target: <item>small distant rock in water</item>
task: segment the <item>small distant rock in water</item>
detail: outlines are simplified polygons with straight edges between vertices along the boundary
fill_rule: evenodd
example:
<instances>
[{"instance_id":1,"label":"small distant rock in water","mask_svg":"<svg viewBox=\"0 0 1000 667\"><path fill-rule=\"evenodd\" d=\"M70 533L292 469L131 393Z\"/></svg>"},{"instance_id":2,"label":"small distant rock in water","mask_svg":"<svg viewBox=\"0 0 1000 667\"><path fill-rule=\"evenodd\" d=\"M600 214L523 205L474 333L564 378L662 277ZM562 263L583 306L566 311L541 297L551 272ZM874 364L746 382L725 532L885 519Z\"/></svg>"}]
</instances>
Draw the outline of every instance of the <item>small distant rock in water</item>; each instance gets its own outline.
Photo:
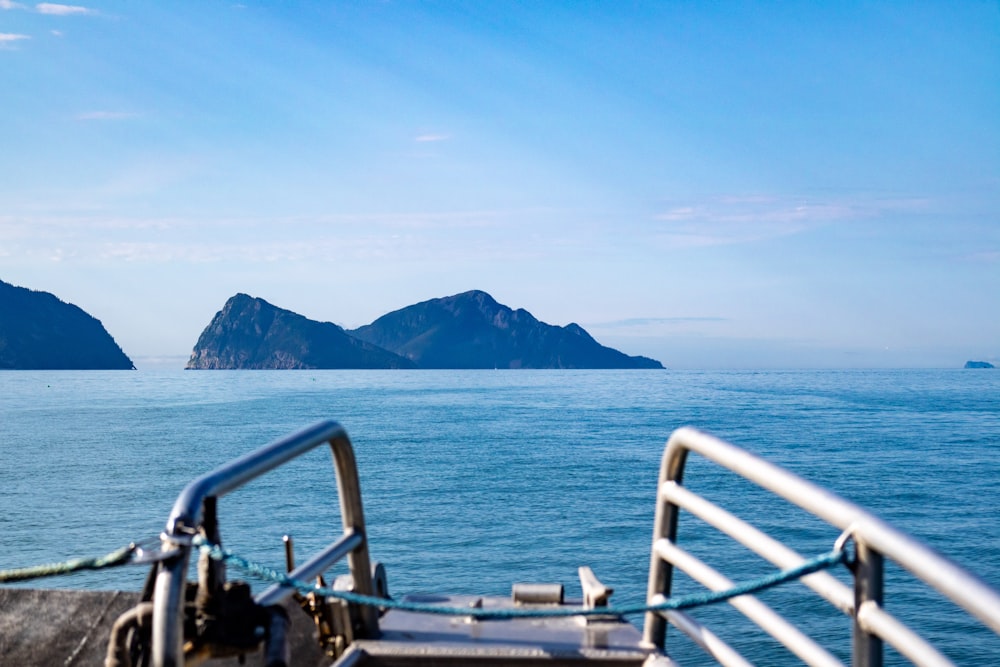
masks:
<instances>
[{"instance_id":1,"label":"small distant rock in water","mask_svg":"<svg viewBox=\"0 0 1000 667\"><path fill-rule=\"evenodd\" d=\"M992 364L984 361L967 361L964 367L966 369L992 369L996 367Z\"/></svg>"}]
</instances>

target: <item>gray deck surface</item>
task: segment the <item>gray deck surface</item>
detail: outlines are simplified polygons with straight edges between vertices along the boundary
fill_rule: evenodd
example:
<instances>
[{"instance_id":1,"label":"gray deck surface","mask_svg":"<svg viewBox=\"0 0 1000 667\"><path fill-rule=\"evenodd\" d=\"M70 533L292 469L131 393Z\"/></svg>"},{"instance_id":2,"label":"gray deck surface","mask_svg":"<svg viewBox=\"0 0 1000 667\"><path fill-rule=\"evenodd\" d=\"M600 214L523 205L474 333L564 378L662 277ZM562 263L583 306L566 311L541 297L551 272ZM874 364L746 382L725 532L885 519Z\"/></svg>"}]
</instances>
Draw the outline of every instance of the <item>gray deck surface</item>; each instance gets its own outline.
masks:
<instances>
[{"instance_id":1,"label":"gray deck surface","mask_svg":"<svg viewBox=\"0 0 1000 667\"><path fill-rule=\"evenodd\" d=\"M106 655L108 638L112 626L119 615L137 603L139 594L116 591L78 591L0 588L0 664L4 667L55 667L102 666ZM311 667L330 664L330 660L325 658L313 638L314 628L312 620L296 606L289 609L293 623L291 643L293 665ZM239 665L238 659L215 660L207 664L229 667ZM246 665L261 665L260 655L248 655Z\"/></svg>"},{"instance_id":2,"label":"gray deck surface","mask_svg":"<svg viewBox=\"0 0 1000 667\"><path fill-rule=\"evenodd\" d=\"M649 653L638 645L641 638L635 626L618 622L583 624L572 618L470 622L466 619L390 611L381 619L382 637L378 640L359 640L345 658L345 664L391 667L453 667L472 664L492 665L513 664L554 667L585 663L618 667L641 665ZM0 588L0 667L64 666L103 666L110 630L118 616L138 602L139 594L116 591L82 591ZM322 653L313 637L315 630L311 618L294 603L290 606L292 666L315 667L332 663ZM466 596L442 596L434 601L457 606L467 606L473 598ZM207 662L211 666L232 667L239 665L237 658ZM510 607L509 601L486 598L484 606ZM262 665L261 655L247 655L246 665Z\"/></svg>"},{"instance_id":3,"label":"gray deck surface","mask_svg":"<svg viewBox=\"0 0 1000 667\"><path fill-rule=\"evenodd\" d=\"M456 667L460 665L485 665L494 666L514 664L524 667L556 667L587 664L593 667L640 667L650 655L650 650L641 647L641 633L632 625L614 618L584 624L579 617L540 618L472 621L468 618L421 614L391 609L380 619L381 637L377 640L357 640L341 661L353 667ZM467 607L476 600L485 608L507 609L513 605L505 598L478 598L471 596L410 596L403 600L434 603L452 607Z\"/></svg>"}]
</instances>

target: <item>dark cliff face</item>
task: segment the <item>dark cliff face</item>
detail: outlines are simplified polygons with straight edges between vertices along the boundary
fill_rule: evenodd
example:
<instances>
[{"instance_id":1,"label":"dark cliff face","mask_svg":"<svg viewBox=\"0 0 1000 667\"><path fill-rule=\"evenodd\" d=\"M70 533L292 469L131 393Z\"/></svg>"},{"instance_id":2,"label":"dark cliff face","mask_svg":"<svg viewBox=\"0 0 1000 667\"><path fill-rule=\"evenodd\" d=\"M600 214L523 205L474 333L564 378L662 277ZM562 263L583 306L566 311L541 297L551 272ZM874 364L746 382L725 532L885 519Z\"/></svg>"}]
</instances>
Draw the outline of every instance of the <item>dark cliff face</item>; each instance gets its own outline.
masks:
<instances>
[{"instance_id":1,"label":"dark cliff face","mask_svg":"<svg viewBox=\"0 0 1000 667\"><path fill-rule=\"evenodd\" d=\"M369 325L350 331L351 335L410 359L422 368L472 369L477 368L581 368L596 369L663 368L659 362L643 357L632 357L599 344L583 329L575 324L559 327L540 322L524 309L514 310L496 302L487 292L471 291L456 295L422 302L385 315Z\"/></svg>"},{"instance_id":2,"label":"dark cliff face","mask_svg":"<svg viewBox=\"0 0 1000 667\"><path fill-rule=\"evenodd\" d=\"M229 300L200 336L186 369L364 369L413 368L412 362L346 334L343 329L329 322L318 322L244 294L238 294Z\"/></svg>"},{"instance_id":3,"label":"dark cliff face","mask_svg":"<svg viewBox=\"0 0 1000 667\"><path fill-rule=\"evenodd\" d=\"M0 281L0 369L17 370L133 370L134 365L98 320L76 306L62 301L52 294L19 287Z\"/></svg>"}]
</instances>

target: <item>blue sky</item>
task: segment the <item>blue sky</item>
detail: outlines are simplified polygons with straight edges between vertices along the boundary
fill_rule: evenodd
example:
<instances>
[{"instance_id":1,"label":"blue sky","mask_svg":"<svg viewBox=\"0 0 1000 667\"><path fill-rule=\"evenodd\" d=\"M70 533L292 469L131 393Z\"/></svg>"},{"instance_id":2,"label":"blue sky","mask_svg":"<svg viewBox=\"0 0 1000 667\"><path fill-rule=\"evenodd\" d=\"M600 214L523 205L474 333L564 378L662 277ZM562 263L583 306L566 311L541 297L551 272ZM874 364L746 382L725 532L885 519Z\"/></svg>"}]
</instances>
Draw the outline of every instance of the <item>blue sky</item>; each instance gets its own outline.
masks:
<instances>
[{"instance_id":1,"label":"blue sky","mask_svg":"<svg viewBox=\"0 0 1000 667\"><path fill-rule=\"evenodd\" d=\"M53 293L98 317L140 368L182 367L201 331L229 296L242 291L316 319L354 327L421 300L478 288L551 324L579 323L605 344L679 368L958 367L969 359L1000 360L1000 7L997 3L491 2L95 2L79 5L0 1L0 280Z\"/></svg>"}]
</instances>

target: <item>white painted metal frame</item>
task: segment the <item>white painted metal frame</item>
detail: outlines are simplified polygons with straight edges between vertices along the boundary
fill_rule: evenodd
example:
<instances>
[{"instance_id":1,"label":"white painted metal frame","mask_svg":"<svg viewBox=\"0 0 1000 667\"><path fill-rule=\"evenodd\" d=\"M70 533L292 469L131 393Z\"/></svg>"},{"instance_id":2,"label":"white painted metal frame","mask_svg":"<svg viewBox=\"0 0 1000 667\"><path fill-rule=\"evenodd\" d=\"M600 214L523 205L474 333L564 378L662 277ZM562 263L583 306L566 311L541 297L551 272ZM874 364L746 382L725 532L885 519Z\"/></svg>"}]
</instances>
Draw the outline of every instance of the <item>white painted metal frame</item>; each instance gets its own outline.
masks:
<instances>
[{"instance_id":1,"label":"white painted metal frame","mask_svg":"<svg viewBox=\"0 0 1000 667\"><path fill-rule=\"evenodd\" d=\"M677 546L677 522L682 508L777 566L786 569L804 563L805 558L744 521L681 485L688 451L692 451L804 509L842 531L848 531L854 543L854 591L822 571L801 580L819 596L854 620L852 662L857 667L882 667L883 640L915 664L938 667L953 664L936 649L883 609L883 560L888 557L1000 635L1000 593L947 558L844 499L738 447L691 428L676 430L667 443L660 470L647 601L652 604L669 597L675 566L713 591L727 588L732 582ZM809 665L838 665L839 661L753 596L740 596L729 602ZM688 615L678 612L647 613L643 641L664 650L667 622L681 630L723 665L746 665L746 661L731 647Z\"/></svg>"}]
</instances>

